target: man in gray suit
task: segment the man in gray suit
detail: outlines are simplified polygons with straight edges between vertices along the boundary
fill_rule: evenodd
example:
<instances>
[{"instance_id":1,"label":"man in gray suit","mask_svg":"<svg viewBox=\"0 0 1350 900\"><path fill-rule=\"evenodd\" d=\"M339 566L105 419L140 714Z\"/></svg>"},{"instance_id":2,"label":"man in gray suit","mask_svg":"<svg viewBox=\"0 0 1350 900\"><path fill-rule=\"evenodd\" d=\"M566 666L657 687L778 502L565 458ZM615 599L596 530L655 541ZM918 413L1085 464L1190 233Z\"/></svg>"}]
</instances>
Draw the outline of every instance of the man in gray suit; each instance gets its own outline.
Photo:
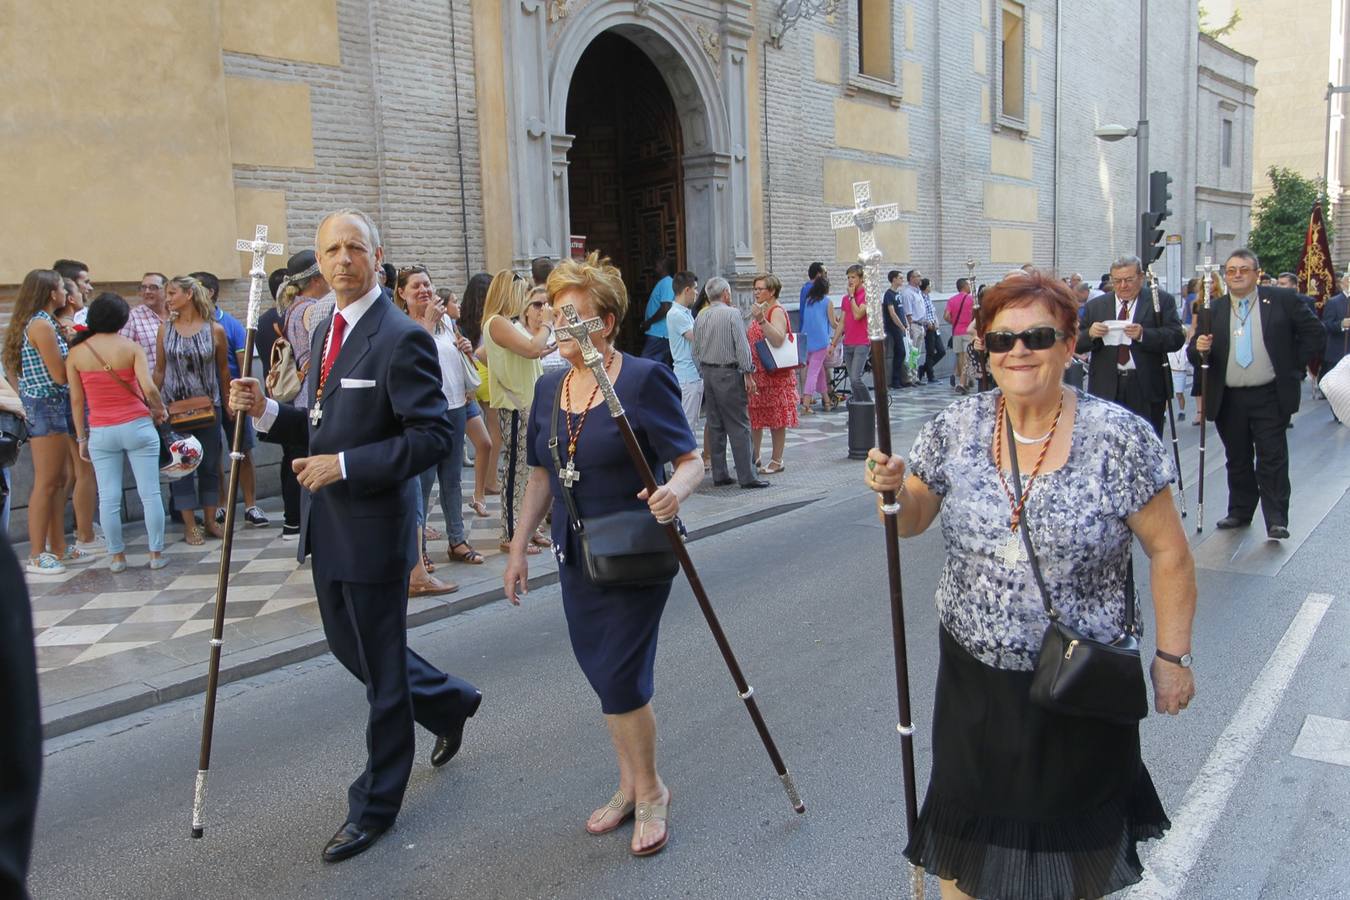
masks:
<instances>
[{"instance_id":1,"label":"man in gray suit","mask_svg":"<svg viewBox=\"0 0 1350 900\"><path fill-rule=\"evenodd\" d=\"M709 446L704 451L710 455L714 486L733 484L726 462L726 444L730 441L738 482L743 489L769 487L769 482L759 479L754 468L748 413L748 394L755 392L754 371L744 320L732 301L730 284L723 277L715 277L708 280L705 289L710 305L697 316L692 334L692 351L704 381L704 398L709 434Z\"/></svg>"}]
</instances>

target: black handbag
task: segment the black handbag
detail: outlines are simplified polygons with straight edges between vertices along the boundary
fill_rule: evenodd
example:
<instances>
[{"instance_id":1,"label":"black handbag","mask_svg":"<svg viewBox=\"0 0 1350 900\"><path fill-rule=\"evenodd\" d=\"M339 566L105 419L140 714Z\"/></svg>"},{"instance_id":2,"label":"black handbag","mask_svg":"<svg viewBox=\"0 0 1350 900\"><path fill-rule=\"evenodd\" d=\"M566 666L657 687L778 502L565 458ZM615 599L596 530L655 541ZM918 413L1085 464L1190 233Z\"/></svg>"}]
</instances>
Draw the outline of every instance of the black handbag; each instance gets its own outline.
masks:
<instances>
[{"instance_id":1,"label":"black handbag","mask_svg":"<svg viewBox=\"0 0 1350 900\"><path fill-rule=\"evenodd\" d=\"M0 412L0 468L9 468L15 465L18 459L21 448L29 439L29 432L24 418L16 414L5 412Z\"/></svg>"},{"instance_id":2,"label":"black handbag","mask_svg":"<svg viewBox=\"0 0 1350 900\"><path fill-rule=\"evenodd\" d=\"M1120 638L1110 644L1086 637L1064 622L1052 603L1038 563L1024 509L1020 522L1021 535L1049 622L1043 636L1030 690L1031 701L1039 706L1060 714L1100 719L1126 725L1136 723L1148 714L1148 702L1136 630L1136 596L1132 561L1128 573L1124 630ZM1015 496L1021 497L1022 489L1011 421L1005 414Z\"/></svg>"},{"instance_id":3,"label":"black handbag","mask_svg":"<svg viewBox=\"0 0 1350 900\"><path fill-rule=\"evenodd\" d=\"M560 477L559 482L563 499L568 512L568 527L577 535L583 569L590 582L601 587L639 587L659 585L671 581L679 571L679 561L671 545L667 527L658 522L646 508L634 509L593 516L583 520L567 482ZM560 380L553 408L549 445L556 471L561 475L563 467L558 448L558 420L561 407L563 378ZM674 526L683 536L683 525L676 518Z\"/></svg>"}]
</instances>

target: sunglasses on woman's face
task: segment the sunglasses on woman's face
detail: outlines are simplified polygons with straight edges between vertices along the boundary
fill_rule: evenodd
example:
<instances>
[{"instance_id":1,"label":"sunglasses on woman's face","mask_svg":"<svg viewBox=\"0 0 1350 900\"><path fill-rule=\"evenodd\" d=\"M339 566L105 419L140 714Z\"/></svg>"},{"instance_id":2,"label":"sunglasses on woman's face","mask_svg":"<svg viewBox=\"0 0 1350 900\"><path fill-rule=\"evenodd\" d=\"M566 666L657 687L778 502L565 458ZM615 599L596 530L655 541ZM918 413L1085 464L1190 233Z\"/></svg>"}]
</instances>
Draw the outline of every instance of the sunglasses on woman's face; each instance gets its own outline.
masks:
<instances>
[{"instance_id":1,"label":"sunglasses on woman's face","mask_svg":"<svg viewBox=\"0 0 1350 900\"><path fill-rule=\"evenodd\" d=\"M1051 326L1038 326L1020 332L994 331L986 333L983 339L986 349L991 352L1004 353L1011 351L1019 339L1028 350L1036 351L1049 349L1065 337L1063 332Z\"/></svg>"}]
</instances>

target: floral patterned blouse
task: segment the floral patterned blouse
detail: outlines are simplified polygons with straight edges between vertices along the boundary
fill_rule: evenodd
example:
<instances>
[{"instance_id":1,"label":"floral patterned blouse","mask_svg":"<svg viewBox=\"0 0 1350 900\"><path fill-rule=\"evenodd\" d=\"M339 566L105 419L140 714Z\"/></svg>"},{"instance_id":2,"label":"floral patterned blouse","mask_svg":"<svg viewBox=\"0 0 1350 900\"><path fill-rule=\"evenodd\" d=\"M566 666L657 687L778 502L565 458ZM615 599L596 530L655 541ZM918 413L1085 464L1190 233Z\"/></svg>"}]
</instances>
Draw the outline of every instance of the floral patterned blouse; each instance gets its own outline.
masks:
<instances>
[{"instance_id":1,"label":"floral patterned blouse","mask_svg":"<svg viewBox=\"0 0 1350 900\"><path fill-rule=\"evenodd\" d=\"M1078 391L1070 450L1064 466L1041 474L1034 482L1024 511L1052 602L1069 625L1090 638L1112 642L1122 634L1132 534L1125 521L1176 478L1172 462L1148 421L1111 402ZM907 461L909 470L941 498L941 523L947 555L935 598L941 622L951 635L978 660L998 669L1032 671L1048 619L1029 564L1024 558L1010 563L996 553L1009 538L1010 505L998 479L991 452L999 392L992 391L955 402L923 427Z\"/></svg>"}]
</instances>

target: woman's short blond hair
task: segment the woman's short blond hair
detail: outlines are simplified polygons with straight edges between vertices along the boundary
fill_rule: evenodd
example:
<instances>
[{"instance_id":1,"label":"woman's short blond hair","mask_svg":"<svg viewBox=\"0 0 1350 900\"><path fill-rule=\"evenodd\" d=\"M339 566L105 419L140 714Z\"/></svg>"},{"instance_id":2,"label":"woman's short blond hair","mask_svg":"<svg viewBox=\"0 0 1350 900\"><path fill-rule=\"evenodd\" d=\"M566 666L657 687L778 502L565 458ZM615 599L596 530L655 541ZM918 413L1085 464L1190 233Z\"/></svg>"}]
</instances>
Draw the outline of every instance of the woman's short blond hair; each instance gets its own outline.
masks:
<instances>
[{"instance_id":1,"label":"woman's short blond hair","mask_svg":"<svg viewBox=\"0 0 1350 900\"><path fill-rule=\"evenodd\" d=\"M781 280L775 275L771 273L765 273L755 278L755 281L763 282L766 289L770 291L776 299L780 297L782 286Z\"/></svg>"},{"instance_id":2,"label":"woman's short blond hair","mask_svg":"<svg viewBox=\"0 0 1350 900\"><path fill-rule=\"evenodd\" d=\"M562 293L575 289L587 293L595 305L597 313L602 320L612 315L615 321L614 329L606 335L611 343L616 337L628 310L628 294L619 269L612 264L609 258L601 258L598 251L593 251L584 260L570 259L564 260L550 273L547 284L549 298L556 306L556 299Z\"/></svg>"}]
</instances>

